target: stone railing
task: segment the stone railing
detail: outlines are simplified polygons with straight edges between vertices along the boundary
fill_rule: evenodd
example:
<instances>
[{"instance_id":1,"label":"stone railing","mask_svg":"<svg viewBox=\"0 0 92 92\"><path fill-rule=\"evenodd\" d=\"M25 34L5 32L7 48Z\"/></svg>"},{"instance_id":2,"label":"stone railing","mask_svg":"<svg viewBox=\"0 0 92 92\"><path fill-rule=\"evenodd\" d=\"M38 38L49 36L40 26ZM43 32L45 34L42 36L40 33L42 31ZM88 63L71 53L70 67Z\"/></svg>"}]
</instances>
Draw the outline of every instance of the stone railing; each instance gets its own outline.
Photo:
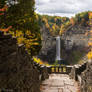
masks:
<instances>
[{"instance_id":1,"label":"stone railing","mask_svg":"<svg viewBox=\"0 0 92 92\"><path fill-rule=\"evenodd\" d=\"M44 80L49 78L48 68L46 66L42 65L39 64L34 61L33 60L33 64L36 69L37 67L38 72L39 70L40 77L39 75L39 80L43 81Z\"/></svg>"},{"instance_id":2,"label":"stone railing","mask_svg":"<svg viewBox=\"0 0 92 92\"><path fill-rule=\"evenodd\" d=\"M62 74L69 74L71 72L72 66L49 66L48 68L47 66L48 72L49 74L53 73Z\"/></svg>"},{"instance_id":3,"label":"stone railing","mask_svg":"<svg viewBox=\"0 0 92 92\"><path fill-rule=\"evenodd\" d=\"M41 80L42 81L49 78L49 74L55 73L56 74L69 74L70 73L72 68L74 67L72 66L63 66L65 65L61 66L49 66L41 65L33 61L34 68L35 67L36 67L38 71L39 69L39 75L40 73L39 80Z\"/></svg>"},{"instance_id":4,"label":"stone railing","mask_svg":"<svg viewBox=\"0 0 92 92\"><path fill-rule=\"evenodd\" d=\"M75 80L80 82L81 84L81 76L80 76L82 72L86 70L86 64L88 63L85 63L81 65L74 65L71 70L70 74L69 74L71 78Z\"/></svg>"}]
</instances>

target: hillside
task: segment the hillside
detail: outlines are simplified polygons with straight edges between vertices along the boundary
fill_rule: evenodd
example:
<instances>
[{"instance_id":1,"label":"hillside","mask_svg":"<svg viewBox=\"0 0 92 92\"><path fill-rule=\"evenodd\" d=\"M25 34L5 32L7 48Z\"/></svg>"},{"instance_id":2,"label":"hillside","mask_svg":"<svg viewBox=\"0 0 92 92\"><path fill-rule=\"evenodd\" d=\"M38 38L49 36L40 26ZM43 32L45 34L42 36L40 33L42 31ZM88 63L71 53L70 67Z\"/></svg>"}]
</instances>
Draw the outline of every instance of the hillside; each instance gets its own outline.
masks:
<instances>
[{"instance_id":1,"label":"hillside","mask_svg":"<svg viewBox=\"0 0 92 92\"><path fill-rule=\"evenodd\" d=\"M46 29L46 30L50 30L48 31L50 32L52 36L54 36L58 35L63 24L66 24L69 20L69 18L67 17L51 16L45 15L39 15L38 13L38 22L41 29L42 29L43 25Z\"/></svg>"}]
</instances>

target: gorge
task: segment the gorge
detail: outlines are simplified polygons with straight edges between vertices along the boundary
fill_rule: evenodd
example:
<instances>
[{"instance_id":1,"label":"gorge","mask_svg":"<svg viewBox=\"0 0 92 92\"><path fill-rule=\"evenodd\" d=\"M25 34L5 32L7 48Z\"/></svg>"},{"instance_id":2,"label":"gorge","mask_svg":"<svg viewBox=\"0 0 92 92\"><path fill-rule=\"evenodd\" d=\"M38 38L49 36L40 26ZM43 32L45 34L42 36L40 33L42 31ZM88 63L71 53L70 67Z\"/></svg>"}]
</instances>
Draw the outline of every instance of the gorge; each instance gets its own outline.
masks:
<instances>
[{"instance_id":1,"label":"gorge","mask_svg":"<svg viewBox=\"0 0 92 92\"><path fill-rule=\"evenodd\" d=\"M36 13L34 5L35 5L35 1L33 0L0 0L0 91L3 92L57 92L92 92L92 12L90 11L79 13L75 15L76 16L71 18L65 17L43 15L41 15ZM9 1L9 3L7 6L7 1ZM18 3L15 2L18 1Z\"/></svg>"}]
</instances>

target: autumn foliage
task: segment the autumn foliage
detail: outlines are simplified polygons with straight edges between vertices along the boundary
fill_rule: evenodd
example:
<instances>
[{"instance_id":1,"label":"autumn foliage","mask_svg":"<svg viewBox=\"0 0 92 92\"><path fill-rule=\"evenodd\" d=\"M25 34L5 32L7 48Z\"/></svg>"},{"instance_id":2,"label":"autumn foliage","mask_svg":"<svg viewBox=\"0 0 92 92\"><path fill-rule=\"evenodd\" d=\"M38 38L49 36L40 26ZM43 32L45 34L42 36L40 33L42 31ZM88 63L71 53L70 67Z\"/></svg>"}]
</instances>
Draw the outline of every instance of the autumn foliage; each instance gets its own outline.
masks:
<instances>
[{"instance_id":1,"label":"autumn foliage","mask_svg":"<svg viewBox=\"0 0 92 92\"><path fill-rule=\"evenodd\" d=\"M0 0L0 31L7 32L11 33L13 36L17 38L17 43L20 44L24 44L26 49L31 56L36 55L39 51L41 47L41 40L40 29L37 23L36 14L34 11L34 7L35 3L34 0L19 0L19 3L14 5L11 5L9 8L5 3L6 0Z\"/></svg>"},{"instance_id":2,"label":"autumn foliage","mask_svg":"<svg viewBox=\"0 0 92 92\"><path fill-rule=\"evenodd\" d=\"M59 35L61 28L62 25L68 21L69 21L69 18L65 17L53 16L43 15L39 15L38 13L38 22L41 29L43 26L47 29L45 30L49 30L52 36L54 36Z\"/></svg>"},{"instance_id":3,"label":"autumn foliage","mask_svg":"<svg viewBox=\"0 0 92 92\"><path fill-rule=\"evenodd\" d=\"M0 31L7 32L13 27L11 26L7 27L9 28L3 29L0 28Z\"/></svg>"},{"instance_id":4,"label":"autumn foliage","mask_svg":"<svg viewBox=\"0 0 92 92\"><path fill-rule=\"evenodd\" d=\"M13 27L11 26L7 27L9 28L4 29L0 28L0 31L7 32ZM1 12L5 12L8 8L8 6L6 4L4 7L0 9ZM4 13L0 13L0 15L4 15Z\"/></svg>"},{"instance_id":5,"label":"autumn foliage","mask_svg":"<svg viewBox=\"0 0 92 92\"><path fill-rule=\"evenodd\" d=\"M0 9L0 11L4 12L5 11L9 8L8 7L6 4L4 7Z\"/></svg>"},{"instance_id":6,"label":"autumn foliage","mask_svg":"<svg viewBox=\"0 0 92 92\"><path fill-rule=\"evenodd\" d=\"M87 55L88 59L92 59L92 49Z\"/></svg>"}]
</instances>

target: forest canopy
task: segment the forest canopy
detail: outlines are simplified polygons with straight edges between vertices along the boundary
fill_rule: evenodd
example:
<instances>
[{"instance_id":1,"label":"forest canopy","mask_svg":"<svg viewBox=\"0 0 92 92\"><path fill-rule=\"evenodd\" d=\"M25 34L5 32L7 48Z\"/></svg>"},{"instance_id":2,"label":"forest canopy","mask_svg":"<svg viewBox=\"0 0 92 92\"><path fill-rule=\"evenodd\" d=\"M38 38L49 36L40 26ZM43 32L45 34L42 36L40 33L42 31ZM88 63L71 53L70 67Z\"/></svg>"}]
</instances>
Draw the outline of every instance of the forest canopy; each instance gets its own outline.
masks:
<instances>
[{"instance_id":1,"label":"forest canopy","mask_svg":"<svg viewBox=\"0 0 92 92\"><path fill-rule=\"evenodd\" d=\"M42 28L43 24L46 28L46 29L50 31L52 35L61 35L70 28L76 25L85 26L85 27L89 25L89 12L90 12L92 11L88 11L86 12L82 12L77 14L73 17L70 18L66 17L53 16L43 15L38 14L38 17L37 17L40 28Z\"/></svg>"}]
</instances>

